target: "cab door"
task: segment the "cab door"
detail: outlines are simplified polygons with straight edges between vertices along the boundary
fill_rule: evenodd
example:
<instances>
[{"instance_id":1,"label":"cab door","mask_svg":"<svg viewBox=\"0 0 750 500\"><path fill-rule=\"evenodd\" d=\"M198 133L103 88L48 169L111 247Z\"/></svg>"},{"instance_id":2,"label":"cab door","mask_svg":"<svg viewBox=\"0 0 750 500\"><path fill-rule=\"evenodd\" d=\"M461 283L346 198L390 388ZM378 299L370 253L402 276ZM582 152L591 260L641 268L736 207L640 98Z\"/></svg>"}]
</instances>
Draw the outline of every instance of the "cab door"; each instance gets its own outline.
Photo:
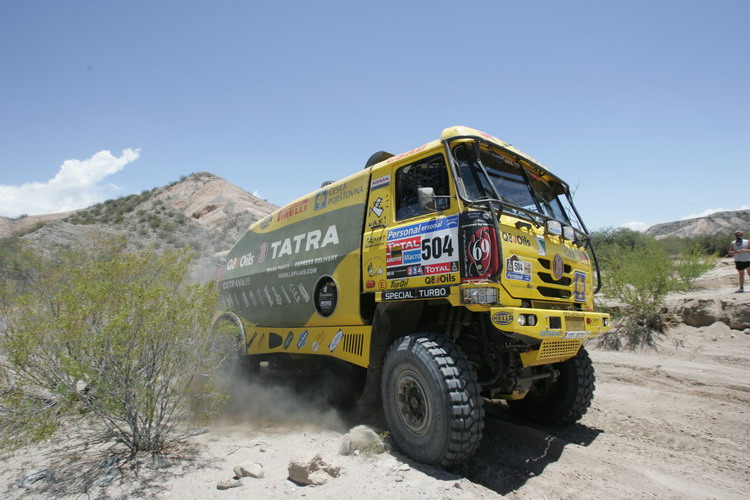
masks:
<instances>
[{"instance_id":1,"label":"cab door","mask_svg":"<svg viewBox=\"0 0 750 500\"><path fill-rule=\"evenodd\" d=\"M394 300L444 297L449 294L448 285L460 283L458 228L458 210L452 181L443 154L432 154L405 164L401 163L373 172L371 190L363 242L363 277L364 291L382 291L382 300ZM423 206L419 200L420 188L431 188L435 196L432 206Z\"/></svg>"}]
</instances>

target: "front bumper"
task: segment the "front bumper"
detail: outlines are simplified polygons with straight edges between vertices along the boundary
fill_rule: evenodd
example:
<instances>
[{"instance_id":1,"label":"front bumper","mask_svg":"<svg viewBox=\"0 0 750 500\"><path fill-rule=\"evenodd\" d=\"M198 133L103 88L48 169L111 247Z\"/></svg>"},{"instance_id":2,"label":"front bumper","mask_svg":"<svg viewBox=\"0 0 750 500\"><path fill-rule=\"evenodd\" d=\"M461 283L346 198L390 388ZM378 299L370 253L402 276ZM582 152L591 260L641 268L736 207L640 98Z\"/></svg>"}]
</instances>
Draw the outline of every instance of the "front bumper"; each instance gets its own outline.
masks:
<instances>
[{"instance_id":1,"label":"front bumper","mask_svg":"<svg viewBox=\"0 0 750 500\"><path fill-rule=\"evenodd\" d=\"M494 326L503 333L521 335L541 341L538 349L530 348L528 352L520 354L524 366L530 366L560 362L575 356L584 340L597 337L610 330L610 314L602 313L511 307L492 307L490 310L491 320Z\"/></svg>"}]
</instances>

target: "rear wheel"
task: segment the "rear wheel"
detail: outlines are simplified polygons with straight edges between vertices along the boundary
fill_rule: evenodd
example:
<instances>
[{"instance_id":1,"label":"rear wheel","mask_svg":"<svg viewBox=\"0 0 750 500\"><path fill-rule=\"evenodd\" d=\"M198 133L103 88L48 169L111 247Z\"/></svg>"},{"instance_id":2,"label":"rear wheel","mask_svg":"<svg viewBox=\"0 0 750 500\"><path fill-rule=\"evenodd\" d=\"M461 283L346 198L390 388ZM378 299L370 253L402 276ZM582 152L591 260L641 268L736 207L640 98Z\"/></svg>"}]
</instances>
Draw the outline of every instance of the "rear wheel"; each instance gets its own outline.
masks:
<instances>
[{"instance_id":1,"label":"rear wheel","mask_svg":"<svg viewBox=\"0 0 750 500\"><path fill-rule=\"evenodd\" d=\"M543 424L560 425L570 425L581 419L590 406L595 388L595 382L594 369L590 358L585 348L581 347L576 356L561 363L551 365L561 373L554 382L543 380L538 381L536 386L524 399L508 402L510 409L517 415L526 420Z\"/></svg>"},{"instance_id":2,"label":"rear wheel","mask_svg":"<svg viewBox=\"0 0 750 500\"><path fill-rule=\"evenodd\" d=\"M259 362L246 354L247 346L244 325L236 314L229 312L221 315L215 320L212 328L213 336L214 371L219 375L226 378L243 377L257 373L259 368Z\"/></svg>"},{"instance_id":3,"label":"rear wheel","mask_svg":"<svg viewBox=\"0 0 750 500\"><path fill-rule=\"evenodd\" d=\"M447 466L466 460L476 451L482 437L484 412L476 375L471 368L465 355L452 341L437 334L417 334L403 337L395 341L387 353L383 370L382 396L385 418L395 443L403 453L423 463Z\"/></svg>"}]
</instances>

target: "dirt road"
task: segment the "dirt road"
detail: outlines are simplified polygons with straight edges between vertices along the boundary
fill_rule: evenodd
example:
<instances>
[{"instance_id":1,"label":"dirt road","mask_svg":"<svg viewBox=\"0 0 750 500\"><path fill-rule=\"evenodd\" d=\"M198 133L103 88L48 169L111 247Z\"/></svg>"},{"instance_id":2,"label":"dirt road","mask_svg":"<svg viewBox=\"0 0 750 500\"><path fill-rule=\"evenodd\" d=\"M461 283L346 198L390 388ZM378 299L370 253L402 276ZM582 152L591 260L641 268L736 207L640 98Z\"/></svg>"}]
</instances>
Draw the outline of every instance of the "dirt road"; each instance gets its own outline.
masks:
<instances>
[{"instance_id":1,"label":"dirt road","mask_svg":"<svg viewBox=\"0 0 750 500\"><path fill-rule=\"evenodd\" d=\"M501 404L489 405L484 440L475 458L450 471L420 465L393 450L380 455L339 456L339 441L347 428L335 413L258 387L248 389L248 399L256 403L240 418L192 438L193 451L183 450L180 460L168 461L159 468L141 467L137 480L131 475L104 488L88 484L88 495L114 498L136 495L157 498L202 499L278 498L444 499L496 498L502 496L515 499L575 498L750 498L750 336L719 323L701 329L679 324L660 339L658 351L612 352L589 348L597 374L594 404L578 425L568 428L537 427L517 420ZM56 492L18 489L17 480L23 471L36 467L55 467L66 441L58 437L58 441L0 457L0 495L6 498L80 497L82 493L66 489L66 478L58 475ZM319 453L341 468L341 475L320 486L301 487L287 481L287 467L291 458ZM217 483L231 477L234 465L255 461L264 467L264 479L243 478L242 486L219 492ZM108 453L101 447L88 455L88 466L81 454L71 456L67 471L88 470ZM731 294L732 273L726 272L701 294Z\"/></svg>"}]
</instances>

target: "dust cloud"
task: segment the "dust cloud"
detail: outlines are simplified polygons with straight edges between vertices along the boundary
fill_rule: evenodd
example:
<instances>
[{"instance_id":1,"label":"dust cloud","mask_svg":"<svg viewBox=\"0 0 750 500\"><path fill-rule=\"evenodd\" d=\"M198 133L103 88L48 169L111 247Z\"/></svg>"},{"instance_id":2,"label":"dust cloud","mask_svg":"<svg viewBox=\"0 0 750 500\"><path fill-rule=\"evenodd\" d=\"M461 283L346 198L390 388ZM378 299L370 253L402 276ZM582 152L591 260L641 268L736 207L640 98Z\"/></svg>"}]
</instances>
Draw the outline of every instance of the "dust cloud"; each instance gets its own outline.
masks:
<instances>
[{"instance_id":1,"label":"dust cloud","mask_svg":"<svg viewBox=\"0 0 750 500\"><path fill-rule=\"evenodd\" d=\"M219 415L214 420L214 426L241 427L251 431L285 428L309 427L318 430L330 430L338 432L346 432L348 428L345 416L332 402L335 380L330 374L318 374L286 373L263 366L257 374L240 373L224 379L221 384L227 391L229 398Z\"/></svg>"}]
</instances>

